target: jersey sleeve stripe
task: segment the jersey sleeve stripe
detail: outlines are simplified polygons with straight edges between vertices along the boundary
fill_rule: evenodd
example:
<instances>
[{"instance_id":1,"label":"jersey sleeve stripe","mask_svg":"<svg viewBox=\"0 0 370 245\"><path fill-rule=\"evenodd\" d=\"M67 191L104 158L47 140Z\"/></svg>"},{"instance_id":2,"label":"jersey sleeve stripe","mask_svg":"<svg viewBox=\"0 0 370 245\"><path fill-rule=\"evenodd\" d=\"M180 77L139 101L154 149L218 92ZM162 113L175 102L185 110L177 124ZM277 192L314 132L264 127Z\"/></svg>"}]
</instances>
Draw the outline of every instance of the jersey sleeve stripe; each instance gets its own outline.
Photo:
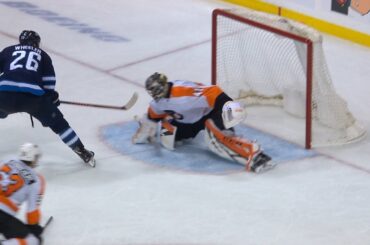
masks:
<instances>
[{"instance_id":1,"label":"jersey sleeve stripe","mask_svg":"<svg viewBox=\"0 0 370 245\"><path fill-rule=\"evenodd\" d=\"M224 92L218 87L216 86L212 86L204 88L203 94L206 98L209 105L213 108L215 105L216 100L219 95Z\"/></svg>"},{"instance_id":2,"label":"jersey sleeve stripe","mask_svg":"<svg viewBox=\"0 0 370 245\"><path fill-rule=\"evenodd\" d=\"M56 80L55 76L44 76L43 78L42 76L42 81L56 81Z\"/></svg>"},{"instance_id":3,"label":"jersey sleeve stripe","mask_svg":"<svg viewBox=\"0 0 370 245\"><path fill-rule=\"evenodd\" d=\"M45 85L42 87L46 90L55 90L55 85Z\"/></svg>"},{"instance_id":4,"label":"jersey sleeve stripe","mask_svg":"<svg viewBox=\"0 0 370 245\"><path fill-rule=\"evenodd\" d=\"M38 224L40 221L41 217L41 213L39 209L38 208L32 211L27 213L27 220L28 224ZM39 195L41 199L45 191L46 182L43 176L39 174L38 173L38 177L40 181L39 193ZM38 205L40 204L39 202Z\"/></svg>"},{"instance_id":5,"label":"jersey sleeve stripe","mask_svg":"<svg viewBox=\"0 0 370 245\"><path fill-rule=\"evenodd\" d=\"M152 119L161 119L165 118L167 114L158 114L150 107L149 106L148 112L149 118Z\"/></svg>"},{"instance_id":6,"label":"jersey sleeve stripe","mask_svg":"<svg viewBox=\"0 0 370 245\"><path fill-rule=\"evenodd\" d=\"M175 97L190 96L194 96L194 88L192 87L177 86L173 86L171 90L171 97Z\"/></svg>"},{"instance_id":7,"label":"jersey sleeve stripe","mask_svg":"<svg viewBox=\"0 0 370 245\"><path fill-rule=\"evenodd\" d=\"M40 213L39 209L37 209L31 212L27 213L27 223L31 225L38 224L40 220Z\"/></svg>"},{"instance_id":8,"label":"jersey sleeve stripe","mask_svg":"<svg viewBox=\"0 0 370 245\"><path fill-rule=\"evenodd\" d=\"M0 91L7 91L24 92L28 92L37 95L43 95L44 93L43 89L40 86L31 84L24 82L18 82L3 80L4 81L0 81Z\"/></svg>"},{"instance_id":9,"label":"jersey sleeve stripe","mask_svg":"<svg viewBox=\"0 0 370 245\"><path fill-rule=\"evenodd\" d=\"M46 182L44 177L42 175L38 174L38 176L40 180L40 184L41 186L40 191L40 195L43 195L45 191Z\"/></svg>"},{"instance_id":10,"label":"jersey sleeve stripe","mask_svg":"<svg viewBox=\"0 0 370 245\"><path fill-rule=\"evenodd\" d=\"M14 238L17 242L17 244L22 245L27 245L27 243L26 239L22 238L24 239L20 238Z\"/></svg>"}]
</instances>

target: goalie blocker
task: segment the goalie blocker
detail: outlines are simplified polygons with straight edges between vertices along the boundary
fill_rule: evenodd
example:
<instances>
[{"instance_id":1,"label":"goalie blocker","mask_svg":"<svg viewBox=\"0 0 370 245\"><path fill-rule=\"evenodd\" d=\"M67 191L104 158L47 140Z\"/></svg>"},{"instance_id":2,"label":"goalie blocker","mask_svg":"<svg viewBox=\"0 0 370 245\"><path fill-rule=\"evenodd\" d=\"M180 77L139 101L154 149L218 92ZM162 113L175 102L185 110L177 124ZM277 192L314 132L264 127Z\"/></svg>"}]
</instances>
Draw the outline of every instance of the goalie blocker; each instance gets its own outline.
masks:
<instances>
[{"instance_id":1,"label":"goalie blocker","mask_svg":"<svg viewBox=\"0 0 370 245\"><path fill-rule=\"evenodd\" d=\"M272 161L270 157L263 152L258 144L236 136L232 134L233 135L228 135L216 127L212 119L208 119L205 124L205 141L209 149L216 154L221 157L241 164L246 166L247 171L259 173L267 170L273 168L276 164Z\"/></svg>"}]
</instances>

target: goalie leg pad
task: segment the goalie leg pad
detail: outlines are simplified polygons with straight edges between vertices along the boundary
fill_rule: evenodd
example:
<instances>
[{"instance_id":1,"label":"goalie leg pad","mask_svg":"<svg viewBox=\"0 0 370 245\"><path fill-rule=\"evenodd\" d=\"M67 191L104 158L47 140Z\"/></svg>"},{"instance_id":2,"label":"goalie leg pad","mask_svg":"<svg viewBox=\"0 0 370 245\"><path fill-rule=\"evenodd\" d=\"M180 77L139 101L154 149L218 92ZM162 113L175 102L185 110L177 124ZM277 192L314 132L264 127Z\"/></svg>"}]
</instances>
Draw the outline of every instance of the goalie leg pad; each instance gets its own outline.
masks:
<instances>
[{"instance_id":1,"label":"goalie leg pad","mask_svg":"<svg viewBox=\"0 0 370 245\"><path fill-rule=\"evenodd\" d=\"M163 147L170 150L174 150L175 148L175 138L177 130L177 127L173 125L166 120L163 120L161 124L160 137L161 143Z\"/></svg>"},{"instance_id":2,"label":"goalie leg pad","mask_svg":"<svg viewBox=\"0 0 370 245\"><path fill-rule=\"evenodd\" d=\"M211 151L224 158L232 160L242 164L248 166L255 153L259 151L259 145L253 142L234 136L224 134L221 130L217 128L212 120L208 119L205 124L205 130L206 128L205 136L205 140L207 144Z\"/></svg>"},{"instance_id":3,"label":"goalie leg pad","mask_svg":"<svg viewBox=\"0 0 370 245\"><path fill-rule=\"evenodd\" d=\"M271 168L275 166L270 157L261 151L260 147L257 143L249 141L245 139L231 135L226 134L222 131L217 128L214 123L211 119L206 121L205 134L205 140L210 150L223 158L231 160L239 163L246 166L247 171L255 172L257 173Z\"/></svg>"},{"instance_id":4,"label":"goalie leg pad","mask_svg":"<svg viewBox=\"0 0 370 245\"><path fill-rule=\"evenodd\" d=\"M143 117L142 117L142 118L138 120L139 126L139 127L136 132L133 136L132 139L132 143L135 144L144 144L154 142L157 131L157 122L155 122L149 119L145 113Z\"/></svg>"}]
</instances>

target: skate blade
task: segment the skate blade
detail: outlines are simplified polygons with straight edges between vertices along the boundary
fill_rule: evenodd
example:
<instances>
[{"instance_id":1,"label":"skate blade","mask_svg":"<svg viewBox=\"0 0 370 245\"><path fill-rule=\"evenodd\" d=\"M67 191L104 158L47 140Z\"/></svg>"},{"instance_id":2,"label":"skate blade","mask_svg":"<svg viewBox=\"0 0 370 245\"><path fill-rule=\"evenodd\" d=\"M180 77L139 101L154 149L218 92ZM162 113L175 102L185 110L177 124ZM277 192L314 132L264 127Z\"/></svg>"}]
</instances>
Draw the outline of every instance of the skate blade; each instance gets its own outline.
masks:
<instances>
[{"instance_id":1,"label":"skate blade","mask_svg":"<svg viewBox=\"0 0 370 245\"><path fill-rule=\"evenodd\" d=\"M87 164L94 168L95 168L96 164L96 161L93 157L91 160L87 162Z\"/></svg>"}]
</instances>

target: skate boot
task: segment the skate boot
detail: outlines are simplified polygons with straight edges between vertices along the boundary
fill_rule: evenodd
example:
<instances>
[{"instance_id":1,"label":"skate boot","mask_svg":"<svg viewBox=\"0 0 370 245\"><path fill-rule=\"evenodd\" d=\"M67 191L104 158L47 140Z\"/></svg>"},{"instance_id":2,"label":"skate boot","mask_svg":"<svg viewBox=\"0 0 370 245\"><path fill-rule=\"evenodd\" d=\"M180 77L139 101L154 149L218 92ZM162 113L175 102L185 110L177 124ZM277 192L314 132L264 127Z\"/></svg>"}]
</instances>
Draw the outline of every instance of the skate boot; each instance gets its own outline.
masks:
<instances>
[{"instance_id":1,"label":"skate boot","mask_svg":"<svg viewBox=\"0 0 370 245\"><path fill-rule=\"evenodd\" d=\"M83 147L80 147L78 146L73 149L76 154L86 163L90 165L91 167L95 167L96 163L95 159L94 158L94 152L87 150Z\"/></svg>"},{"instance_id":2,"label":"skate boot","mask_svg":"<svg viewBox=\"0 0 370 245\"><path fill-rule=\"evenodd\" d=\"M271 162L271 157L262 152L259 153L255 156L254 157L252 161L251 171L257 173L263 172L267 170L271 169L276 166L276 163L272 161Z\"/></svg>"}]
</instances>

